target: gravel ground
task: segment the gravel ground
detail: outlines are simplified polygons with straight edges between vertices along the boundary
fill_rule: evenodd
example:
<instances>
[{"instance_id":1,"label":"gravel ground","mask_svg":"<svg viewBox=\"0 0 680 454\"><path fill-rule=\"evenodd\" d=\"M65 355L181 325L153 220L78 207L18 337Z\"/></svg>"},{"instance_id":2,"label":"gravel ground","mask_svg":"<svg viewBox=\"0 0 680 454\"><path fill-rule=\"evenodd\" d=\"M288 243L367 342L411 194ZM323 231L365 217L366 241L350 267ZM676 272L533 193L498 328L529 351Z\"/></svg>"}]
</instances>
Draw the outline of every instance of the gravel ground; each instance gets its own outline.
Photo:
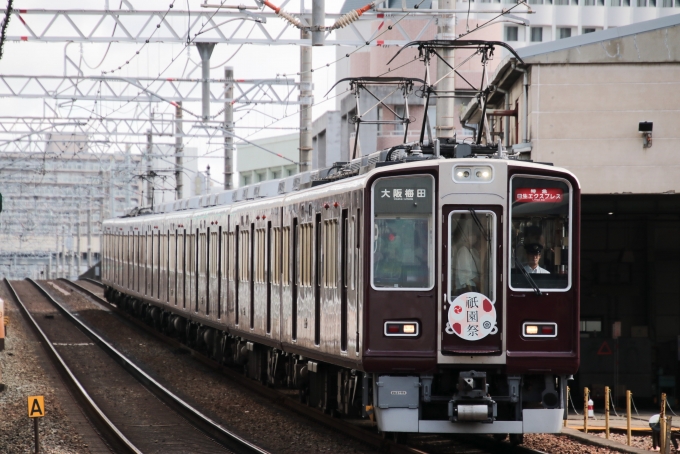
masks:
<instances>
[{"instance_id":1,"label":"gravel ground","mask_svg":"<svg viewBox=\"0 0 680 454\"><path fill-rule=\"evenodd\" d=\"M621 454L620 452L606 448L582 444L565 436L550 434L525 434L523 446L552 454L579 454L583 453L612 454Z\"/></svg>"},{"instance_id":2,"label":"gravel ground","mask_svg":"<svg viewBox=\"0 0 680 454\"><path fill-rule=\"evenodd\" d=\"M230 381L223 375L198 362L183 350L174 349L123 320L112 312L107 311L75 291L67 296L49 286L45 286L53 297L68 307L78 311L84 322L93 327L123 353L127 355L148 373L181 397L207 415L216 419L226 427L243 437L275 453L312 453L329 452L341 454L376 452L371 448L289 411L279 408L267 400ZM66 284L58 282L59 286L66 288Z\"/></svg>"},{"instance_id":3,"label":"gravel ground","mask_svg":"<svg viewBox=\"0 0 680 454\"><path fill-rule=\"evenodd\" d=\"M648 450L652 451L652 444L651 435L631 435L631 445L634 447ZM610 430L610 438L608 439L618 442L622 444L627 444L627 437L625 433L611 432ZM605 432L594 432L593 435L600 437L605 438ZM673 450L673 446L671 443L671 450Z\"/></svg>"},{"instance_id":4,"label":"gravel ground","mask_svg":"<svg viewBox=\"0 0 680 454\"><path fill-rule=\"evenodd\" d=\"M2 417L0 417L0 452L5 453L32 453L34 449L33 423L27 416L27 397L33 395L43 395L45 399L45 417L40 419L39 426L41 452L50 454L75 453L81 454L90 452L78 433L71 423L62 405L61 400L66 392L63 388L59 378L53 370L48 372L40 364L46 360L46 355L38 350L42 348L24 320L18 308L8 294L4 284L0 284L0 297L4 298L6 314L10 319L4 352L0 352L0 367L2 371L2 381L8 388L0 394L0 406Z\"/></svg>"}]
</instances>

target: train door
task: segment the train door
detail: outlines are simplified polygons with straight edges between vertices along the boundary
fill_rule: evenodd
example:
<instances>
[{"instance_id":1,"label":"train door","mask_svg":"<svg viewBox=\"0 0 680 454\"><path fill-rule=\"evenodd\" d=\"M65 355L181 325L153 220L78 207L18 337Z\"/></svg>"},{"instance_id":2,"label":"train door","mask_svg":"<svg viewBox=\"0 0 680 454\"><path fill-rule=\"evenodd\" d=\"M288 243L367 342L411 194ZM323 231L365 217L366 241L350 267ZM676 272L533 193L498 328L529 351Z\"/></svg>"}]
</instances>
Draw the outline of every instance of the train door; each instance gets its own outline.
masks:
<instances>
[{"instance_id":1,"label":"train door","mask_svg":"<svg viewBox=\"0 0 680 454\"><path fill-rule=\"evenodd\" d=\"M498 206L464 206L446 205L442 211L444 226L442 235L444 282L445 288L441 319L441 354L446 355L478 355L499 356L502 352L503 307L501 286L502 257L501 244L502 233L501 218L502 208Z\"/></svg>"}]
</instances>

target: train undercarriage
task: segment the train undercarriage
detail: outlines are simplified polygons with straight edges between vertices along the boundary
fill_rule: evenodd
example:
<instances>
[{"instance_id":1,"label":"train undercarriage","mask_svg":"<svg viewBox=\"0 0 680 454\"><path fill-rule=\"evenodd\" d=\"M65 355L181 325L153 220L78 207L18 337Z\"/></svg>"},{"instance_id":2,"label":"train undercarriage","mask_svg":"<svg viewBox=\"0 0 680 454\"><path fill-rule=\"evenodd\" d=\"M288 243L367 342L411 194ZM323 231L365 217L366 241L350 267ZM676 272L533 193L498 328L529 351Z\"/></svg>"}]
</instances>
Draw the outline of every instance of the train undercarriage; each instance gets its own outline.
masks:
<instances>
[{"instance_id":1,"label":"train undercarriage","mask_svg":"<svg viewBox=\"0 0 680 454\"><path fill-rule=\"evenodd\" d=\"M373 374L318 361L272 347L252 342L219 329L205 325L107 287L105 297L121 310L168 336L226 366L242 367L244 375L267 386L288 388L298 390L300 400L325 413L350 418L369 418L376 421L380 430L395 440L400 440L408 432L451 433L488 433L502 439L509 434L512 443L522 443L524 433L559 432L566 409L566 377L549 374L507 375L498 367L470 369L443 365L435 373L415 375Z\"/></svg>"}]
</instances>

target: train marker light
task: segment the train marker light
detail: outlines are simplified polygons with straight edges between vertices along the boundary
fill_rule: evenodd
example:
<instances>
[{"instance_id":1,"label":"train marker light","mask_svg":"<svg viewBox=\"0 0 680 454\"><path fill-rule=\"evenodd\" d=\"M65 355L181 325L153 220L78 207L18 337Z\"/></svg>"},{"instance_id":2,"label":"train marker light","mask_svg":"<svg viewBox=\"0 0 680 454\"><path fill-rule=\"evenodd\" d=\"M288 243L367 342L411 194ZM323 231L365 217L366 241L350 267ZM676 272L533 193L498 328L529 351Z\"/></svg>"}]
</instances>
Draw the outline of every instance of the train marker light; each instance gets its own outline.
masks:
<instances>
[{"instance_id":1,"label":"train marker light","mask_svg":"<svg viewBox=\"0 0 680 454\"><path fill-rule=\"evenodd\" d=\"M522 332L524 337L535 338L555 338L557 335L557 324L549 322L527 322L523 324Z\"/></svg>"},{"instance_id":2,"label":"train marker light","mask_svg":"<svg viewBox=\"0 0 680 454\"><path fill-rule=\"evenodd\" d=\"M388 321L384 323L384 336L409 337L417 337L419 334L419 323L415 321Z\"/></svg>"}]
</instances>

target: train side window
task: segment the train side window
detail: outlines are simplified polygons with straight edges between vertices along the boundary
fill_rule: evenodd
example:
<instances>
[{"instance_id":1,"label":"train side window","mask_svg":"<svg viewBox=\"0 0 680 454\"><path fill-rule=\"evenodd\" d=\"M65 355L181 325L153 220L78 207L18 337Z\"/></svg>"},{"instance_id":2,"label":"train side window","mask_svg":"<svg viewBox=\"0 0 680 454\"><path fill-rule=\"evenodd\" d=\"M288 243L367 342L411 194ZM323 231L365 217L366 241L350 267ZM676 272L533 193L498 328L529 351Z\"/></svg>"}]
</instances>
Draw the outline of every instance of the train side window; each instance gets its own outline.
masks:
<instances>
[{"instance_id":1,"label":"train side window","mask_svg":"<svg viewBox=\"0 0 680 454\"><path fill-rule=\"evenodd\" d=\"M324 286L327 288L337 288L337 248L341 246L338 241L338 219L325 220L324 251Z\"/></svg>"},{"instance_id":2,"label":"train side window","mask_svg":"<svg viewBox=\"0 0 680 454\"><path fill-rule=\"evenodd\" d=\"M282 246L282 256L283 276L282 278L284 286L290 286L290 265L289 261L290 255L290 227L284 227L283 231Z\"/></svg>"},{"instance_id":3,"label":"train side window","mask_svg":"<svg viewBox=\"0 0 680 454\"><path fill-rule=\"evenodd\" d=\"M228 277L229 281L234 281L235 277L235 258L237 252L235 248L235 232L228 232L229 241L228 244Z\"/></svg>"},{"instance_id":4,"label":"train side window","mask_svg":"<svg viewBox=\"0 0 680 454\"><path fill-rule=\"evenodd\" d=\"M434 178L428 175L403 177L387 177L377 179L372 188L373 211L372 218L371 283L374 289L385 290L420 290L434 288Z\"/></svg>"}]
</instances>

